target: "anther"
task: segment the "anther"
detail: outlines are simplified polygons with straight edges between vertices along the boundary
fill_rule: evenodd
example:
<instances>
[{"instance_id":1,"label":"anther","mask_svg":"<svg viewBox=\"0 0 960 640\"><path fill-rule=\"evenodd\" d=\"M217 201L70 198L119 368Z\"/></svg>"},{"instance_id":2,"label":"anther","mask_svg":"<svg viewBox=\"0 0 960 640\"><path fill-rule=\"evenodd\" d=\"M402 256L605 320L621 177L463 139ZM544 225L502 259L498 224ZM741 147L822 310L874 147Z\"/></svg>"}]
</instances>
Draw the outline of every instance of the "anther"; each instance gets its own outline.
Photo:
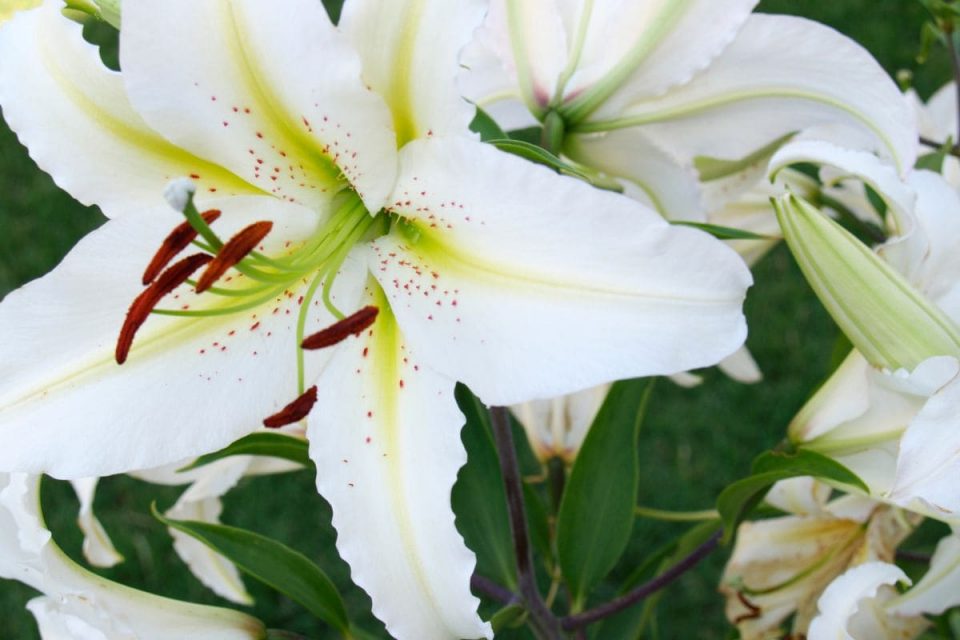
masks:
<instances>
[{"instance_id":1,"label":"anther","mask_svg":"<svg viewBox=\"0 0 960 640\"><path fill-rule=\"evenodd\" d=\"M218 254L211 262L199 279L196 286L197 293L202 293L211 287L217 280L254 250L263 239L272 229L273 223L269 221L261 221L248 226L232 237L220 250Z\"/></svg>"},{"instance_id":2,"label":"anther","mask_svg":"<svg viewBox=\"0 0 960 640\"><path fill-rule=\"evenodd\" d=\"M198 231L191 226L189 222L183 222L176 227L163 241L160 248L154 256L143 274L143 285L149 285L169 263L172 259L197 238ZM209 226L220 217L222 211L213 209L202 213L201 217Z\"/></svg>"},{"instance_id":3,"label":"anther","mask_svg":"<svg viewBox=\"0 0 960 640\"><path fill-rule=\"evenodd\" d=\"M197 270L211 261L211 256L204 254L194 254L174 264L159 275L153 283L134 300L129 309L119 335L115 353L117 363L122 364L126 361L136 333L148 318L152 311L162 298L174 290L189 278Z\"/></svg>"},{"instance_id":4,"label":"anther","mask_svg":"<svg viewBox=\"0 0 960 640\"><path fill-rule=\"evenodd\" d=\"M344 340L351 335L358 335L363 331L373 325L379 312L378 308L374 306L366 306L353 314L322 330L305 338L301 344L302 349L314 350L332 346Z\"/></svg>"},{"instance_id":5,"label":"anther","mask_svg":"<svg viewBox=\"0 0 960 640\"><path fill-rule=\"evenodd\" d=\"M263 420L263 426L274 429L293 424L307 417L317 400L317 386L313 386L300 396L286 406L280 411Z\"/></svg>"}]
</instances>

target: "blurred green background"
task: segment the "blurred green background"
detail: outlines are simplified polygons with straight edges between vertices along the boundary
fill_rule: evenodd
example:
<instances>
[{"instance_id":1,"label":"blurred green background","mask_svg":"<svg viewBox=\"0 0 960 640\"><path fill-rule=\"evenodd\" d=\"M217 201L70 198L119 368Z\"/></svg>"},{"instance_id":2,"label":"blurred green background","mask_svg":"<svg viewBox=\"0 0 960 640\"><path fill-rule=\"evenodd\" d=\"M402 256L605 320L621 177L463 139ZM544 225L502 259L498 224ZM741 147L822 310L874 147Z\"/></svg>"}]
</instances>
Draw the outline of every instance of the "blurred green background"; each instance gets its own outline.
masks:
<instances>
[{"instance_id":1,"label":"blurred green background","mask_svg":"<svg viewBox=\"0 0 960 640\"><path fill-rule=\"evenodd\" d=\"M711 370L703 387L687 390L665 383L658 385L642 435L641 454L644 466L640 503L656 507L678 509L709 509L722 487L746 473L752 456L780 441L788 421L829 368L836 330L801 279L788 253L781 248L760 262L746 308L752 331L747 343L767 376L763 385L752 387L735 384ZM37 169L5 124L0 123L0 296L50 270L78 239L104 221L95 209L81 207ZM96 504L99 514L127 562L102 574L152 592L212 604L225 604L193 579L173 552L171 543L160 525L149 515L149 503L157 499L162 509L174 501L179 490L151 486L126 478L105 479ZM318 560L344 590L352 613L364 615L370 611L367 596L350 584L348 568L335 555L328 505L316 494L311 476L301 473L246 481L225 499L224 522L274 536ZM891 74L900 69L913 70L920 93L926 97L949 77L946 55L939 51L920 69L915 60L924 13L917 0L763 0L761 11L800 14L831 25L867 46ZM716 639L729 634L715 586L727 552L722 550L670 588L661 602L653 637ZM252 612L270 625L318 638L334 637L296 605L249 580L248 587L258 601ZM74 523L77 504L68 485L47 480L44 499L47 518L58 542L74 559L81 559L79 530ZM0 580L0 639L28 640L39 637L31 617L22 607L34 593L17 583ZM615 575L626 576L649 552L683 529L641 519L636 526L634 542Z\"/></svg>"}]
</instances>

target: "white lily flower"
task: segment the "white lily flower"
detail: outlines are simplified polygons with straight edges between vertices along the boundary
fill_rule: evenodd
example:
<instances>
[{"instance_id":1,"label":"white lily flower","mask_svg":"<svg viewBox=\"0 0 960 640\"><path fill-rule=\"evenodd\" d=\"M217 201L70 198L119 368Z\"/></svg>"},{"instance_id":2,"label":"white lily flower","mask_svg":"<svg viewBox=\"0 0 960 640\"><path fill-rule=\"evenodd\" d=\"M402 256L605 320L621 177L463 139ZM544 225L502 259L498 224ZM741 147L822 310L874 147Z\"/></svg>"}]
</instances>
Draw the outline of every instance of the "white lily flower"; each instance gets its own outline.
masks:
<instances>
[{"instance_id":1,"label":"white lily flower","mask_svg":"<svg viewBox=\"0 0 960 640\"><path fill-rule=\"evenodd\" d=\"M265 629L258 620L237 611L176 601L129 588L93 574L71 561L53 542L40 514L39 493L40 477L17 473L0 475L0 577L18 580L44 594L30 601L28 607L37 619L43 640L77 638L132 640L180 640L184 638L201 638L213 640L260 640L265 637Z\"/></svg>"},{"instance_id":2,"label":"white lily flower","mask_svg":"<svg viewBox=\"0 0 960 640\"><path fill-rule=\"evenodd\" d=\"M808 233L802 243L808 248L830 245L844 257L842 264L822 253L811 279L828 308L858 348L812 398L790 426L790 437L796 444L834 457L857 473L870 486L872 496L954 523L960 514L960 503L952 479L958 470L955 453L960 449L955 422L960 399L958 329L960 318L960 196L937 174L918 170L904 186L893 180L875 183L878 192L887 195L890 206L889 224L899 235L877 250L885 264L863 247L849 252L859 243L825 241L830 232L818 239ZM855 263L860 265L853 281L848 272ZM792 228L791 215L783 219Z\"/></svg>"},{"instance_id":3,"label":"white lily flower","mask_svg":"<svg viewBox=\"0 0 960 640\"><path fill-rule=\"evenodd\" d=\"M108 534L96 516L93 508L98 478L81 478L70 482L80 502L78 524L84 536L82 548L84 556L91 565L108 568L116 565L124 560L123 556L116 550Z\"/></svg>"},{"instance_id":4,"label":"white lily flower","mask_svg":"<svg viewBox=\"0 0 960 640\"><path fill-rule=\"evenodd\" d=\"M796 478L778 483L767 496L767 502L786 511L791 515L740 524L733 553L724 572L720 589L727 599L726 613L729 620L736 625L743 640L764 640L783 637L780 626L792 615L791 634L803 636L816 612L816 603L830 583L851 567L874 561L892 562L896 548L921 520L917 515L901 512L861 496L843 496L827 502L831 488L810 478Z\"/></svg>"},{"instance_id":5,"label":"white lily flower","mask_svg":"<svg viewBox=\"0 0 960 640\"><path fill-rule=\"evenodd\" d=\"M894 587L899 582L910 586L911 581L901 569L894 565L884 562L871 562L853 568L835 580L824 592L817 604L819 612L810 625L808 636L809 640L872 640L878 638L894 638L906 640L919 636L930 624L922 617L903 617L889 614L885 606L897 596Z\"/></svg>"},{"instance_id":6,"label":"white lily flower","mask_svg":"<svg viewBox=\"0 0 960 640\"><path fill-rule=\"evenodd\" d=\"M49 4L13 19L0 33L0 103L8 120L41 166L80 200L98 203L112 220L81 242L54 273L10 295L0 308L0 329L7 336L0 359L0 428L11 445L0 452L0 467L43 471L62 477L99 475L158 466L214 450L257 428L306 420L319 490L333 507L338 548L391 634L399 638L489 638L468 585L476 561L455 529L449 491L465 458L458 431L464 420L453 399L454 381L466 382L486 403L503 405L568 393L621 378L670 373L713 364L740 346L746 333L740 305L751 277L734 253L698 230L670 228L657 214L633 202L504 154L463 134L474 112L456 90L457 53L483 15L483 2L349 2L336 29L315 0L171 2L124 4L120 75L103 70L96 51ZM185 211L191 224L167 233L182 217L157 202L164 185L177 176L190 176L197 191ZM163 271L144 292L140 274L153 255L160 266L197 232L205 249ZM182 281L207 264L195 287ZM67 427L75 446L61 446ZM308 354L306 347L333 346L338 347Z\"/></svg>"},{"instance_id":7,"label":"white lily flower","mask_svg":"<svg viewBox=\"0 0 960 640\"><path fill-rule=\"evenodd\" d=\"M705 204L697 181L704 178L700 158L743 161L729 168L729 174L762 176L762 160L791 134L827 124L846 127L845 138L855 147L873 151L893 160L902 173L913 167L917 144L911 110L895 85L869 54L851 40L822 25L794 17L750 14L758 0L672 2L668 0L623 1L619 0L493 0L487 20L464 56L466 95L488 111L508 130L545 122L549 134L564 138L563 152L575 160L616 177L645 195L646 200L671 219L703 219Z\"/></svg>"}]
</instances>

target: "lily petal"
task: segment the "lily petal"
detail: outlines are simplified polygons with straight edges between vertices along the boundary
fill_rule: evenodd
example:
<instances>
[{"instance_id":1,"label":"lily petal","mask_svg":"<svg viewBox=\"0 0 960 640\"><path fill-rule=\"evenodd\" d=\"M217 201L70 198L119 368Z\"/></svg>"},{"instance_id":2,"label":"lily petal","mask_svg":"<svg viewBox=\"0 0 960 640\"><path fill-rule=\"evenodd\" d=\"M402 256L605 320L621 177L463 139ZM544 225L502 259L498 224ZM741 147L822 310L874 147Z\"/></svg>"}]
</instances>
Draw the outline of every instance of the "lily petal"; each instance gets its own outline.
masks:
<instances>
[{"instance_id":1,"label":"lily petal","mask_svg":"<svg viewBox=\"0 0 960 640\"><path fill-rule=\"evenodd\" d=\"M456 80L460 70L459 61L460 53L485 15L486 3L481 0L417 0L384 2L377 0L352 0L345 4L339 25L362 58L364 81L385 99L392 113L399 147L413 139L435 135L439 136L465 133L474 115L474 108L461 97Z\"/></svg>"},{"instance_id":2,"label":"lily petal","mask_svg":"<svg viewBox=\"0 0 960 640\"><path fill-rule=\"evenodd\" d=\"M47 596L31 601L29 608L37 617L45 638L78 638L91 639L136 638L140 640L180 640L184 638L203 638L213 640L260 640L266 631L258 620L237 611L188 603L157 596L120 585L89 572L74 563L54 543L42 520L39 508L39 477L19 474L0 474L0 577L19 580L40 591Z\"/></svg>"},{"instance_id":3,"label":"lily petal","mask_svg":"<svg viewBox=\"0 0 960 640\"><path fill-rule=\"evenodd\" d=\"M578 180L560 177L549 170L472 141L447 139L414 143L403 149L401 176L390 207L408 220L405 232L376 240L370 268L384 289L412 348L435 369L470 386L489 404L514 404L538 397L553 397L625 377L675 373L716 363L742 344L745 328L740 306L751 276L735 253L701 231L669 226L658 214L625 197L593 189Z\"/></svg>"},{"instance_id":4,"label":"lily petal","mask_svg":"<svg viewBox=\"0 0 960 640\"><path fill-rule=\"evenodd\" d=\"M917 135L909 105L887 75L866 51L849 39L824 26L797 17L752 15L735 40L703 73L660 98L635 102L619 112L606 115L606 120L595 118L578 128L583 132L644 125L647 134L682 157L706 156L715 158L740 159L787 134L823 124L842 122L860 134L860 146L893 159L901 175L913 167L917 151ZM836 83L836 77L844 77L844 83Z\"/></svg>"},{"instance_id":5,"label":"lily petal","mask_svg":"<svg viewBox=\"0 0 960 640\"><path fill-rule=\"evenodd\" d=\"M945 537L938 543L927 572L920 581L909 590L889 603L888 608L891 613L902 616L929 614L939 615L947 609L960 604L960 538L955 533Z\"/></svg>"},{"instance_id":6,"label":"lily petal","mask_svg":"<svg viewBox=\"0 0 960 640\"><path fill-rule=\"evenodd\" d=\"M647 138L637 129L611 132L601 136L572 136L568 140L564 151L568 156L581 163L621 179L627 188L626 194L654 209L667 219L707 222L697 173L691 164L675 157Z\"/></svg>"},{"instance_id":7,"label":"lily petal","mask_svg":"<svg viewBox=\"0 0 960 640\"><path fill-rule=\"evenodd\" d=\"M40 167L52 175L57 184L86 205L98 204L108 217L161 204L163 188L174 177L195 175L203 190L199 202L214 188L219 195L256 194L260 190L225 170L174 146L152 130L130 106L120 75L104 67L97 49L82 39L81 27L60 15L61 2L48 0L41 8L21 13L0 31L0 99L5 118ZM56 121L70 126L51 127Z\"/></svg>"},{"instance_id":8,"label":"lily petal","mask_svg":"<svg viewBox=\"0 0 960 640\"><path fill-rule=\"evenodd\" d=\"M5 336L0 357L0 432L10 445L0 452L0 467L45 471L60 477L88 477L158 466L213 451L256 429L261 419L278 411L297 389L295 352L299 290L280 292L246 311L207 318L151 317L139 334L128 362L121 367L114 360L113 351L126 310L142 288L140 272L166 233L182 219L167 208L114 219L82 240L53 273L10 294L0 306L0 330ZM265 251L282 253L285 239L307 238L316 228L317 213L270 198L230 199L221 204L224 214L216 227L226 235L258 219L273 219L277 233L264 241ZM346 263L333 292L342 306L349 308L361 291L362 273L354 262ZM213 297L207 303L186 285L163 301L163 307L202 309L205 304L230 305L233 299ZM335 320L322 306L315 306L307 330L319 330ZM319 353L306 360L306 379L318 374L326 357ZM65 424L74 446L62 447ZM242 276L230 284L244 285Z\"/></svg>"},{"instance_id":9,"label":"lily petal","mask_svg":"<svg viewBox=\"0 0 960 640\"><path fill-rule=\"evenodd\" d=\"M469 582L476 562L455 527L449 496L458 471L467 459L458 434L464 420L453 397L454 382L423 365L402 337L382 294L378 291L371 296L380 313L372 329L340 346L319 381L317 405L307 421L311 457L317 463L317 489L332 506L339 553L350 564L353 580L371 595L374 613L393 636L401 640L447 640L493 636L489 626L477 616L478 599L470 593Z\"/></svg>"},{"instance_id":10,"label":"lily petal","mask_svg":"<svg viewBox=\"0 0 960 640\"><path fill-rule=\"evenodd\" d=\"M87 561L94 566L109 568L114 566L124 560L123 556L117 551L107 533L93 511L93 506L98 478L82 478L71 482L80 502L78 524L84 535L82 550Z\"/></svg>"},{"instance_id":11,"label":"lily petal","mask_svg":"<svg viewBox=\"0 0 960 640\"><path fill-rule=\"evenodd\" d=\"M895 593L888 587L899 583L911 584L910 580L903 571L894 565L882 562L871 562L853 568L832 582L818 601L819 614L811 623L808 636L811 640L867 640L872 638L893 637L890 633L894 628L894 621L888 619L876 599L889 599ZM913 635L904 635L908 638Z\"/></svg>"},{"instance_id":12,"label":"lily petal","mask_svg":"<svg viewBox=\"0 0 960 640\"><path fill-rule=\"evenodd\" d=\"M360 58L331 23L321 3L310 0L279 0L267 3L256 0L173 0L159 4L135 2L124 4L121 62L130 99L146 120L177 145L228 168L264 191L283 199L316 206L325 202L344 186L341 173L358 192L371 212L379 210L396 174L396 155L390 115L382 100L362 85Z\"/></svg>"}]
</instances>

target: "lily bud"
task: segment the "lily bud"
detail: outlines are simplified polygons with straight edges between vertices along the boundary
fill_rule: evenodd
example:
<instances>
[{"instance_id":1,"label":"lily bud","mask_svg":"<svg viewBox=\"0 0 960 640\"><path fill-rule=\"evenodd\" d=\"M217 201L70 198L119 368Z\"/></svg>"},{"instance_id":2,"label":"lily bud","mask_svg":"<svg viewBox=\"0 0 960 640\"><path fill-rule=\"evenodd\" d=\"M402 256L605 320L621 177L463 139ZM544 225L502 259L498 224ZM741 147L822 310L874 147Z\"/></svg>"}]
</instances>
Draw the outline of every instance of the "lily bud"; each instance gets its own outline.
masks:
<instances>
[{"instance_id":1,"label":"lily bud","mask_svg":"<svg viewBox=\"0 0 960 640\"><path fill-rule=\"evenodd\" d=\"M854 345L872 365L889 370L911 370L930 357L941 355L960 356L960 332L951 320L903 277L860 241L801 198L788 194L773 201L784 236L804 275L830 314Z\"/></svg>"},{"instance_id":2,"label":"lily bud","mask_svg":"<svg viewBox=\"0 0 960 640\"><path fill-rule=\"evenodd\" d=\"M601 385L586 390L548 400L536 400L513 406L512 409L526 432L535 454L541 462L546 462L553 458L559 458L567 464L572 464L609 390L609 385Z\"/></svg>"}]
</instances>

